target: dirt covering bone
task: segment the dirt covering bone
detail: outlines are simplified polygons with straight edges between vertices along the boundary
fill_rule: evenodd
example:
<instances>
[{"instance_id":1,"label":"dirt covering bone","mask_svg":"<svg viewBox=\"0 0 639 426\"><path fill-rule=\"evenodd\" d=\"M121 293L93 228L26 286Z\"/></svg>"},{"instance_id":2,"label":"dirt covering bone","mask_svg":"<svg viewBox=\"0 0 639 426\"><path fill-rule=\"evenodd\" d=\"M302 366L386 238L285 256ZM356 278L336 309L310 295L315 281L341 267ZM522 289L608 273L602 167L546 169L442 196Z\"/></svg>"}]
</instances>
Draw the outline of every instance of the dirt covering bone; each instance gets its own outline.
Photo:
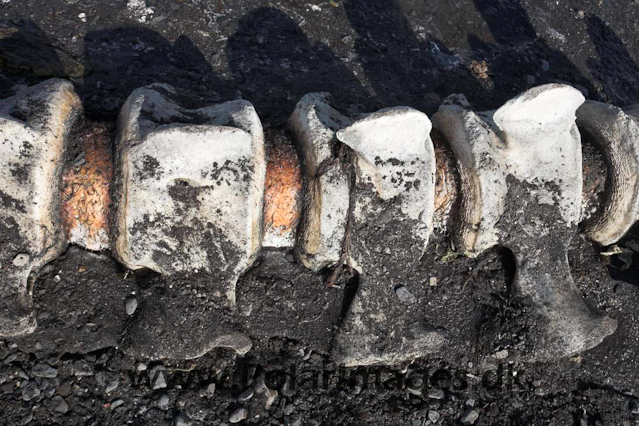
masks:
<instances>
[{"instance_id":1,"label":"dirt covering bone","mask_svg":"<svg viewBox=\"0 0 639 426\"><path fill-rule=\"evenodd\" d=\"M251 267L264 247L294 251L304 266L314 272L348 266L359 274L359 286L333 341L333 355L338 363L349 366L401 363L438 350L447 339L447 331L423 317L406 314L407 303L422 307L406 286L412 271L426 254L433 227L443 227L463 254L473 257L496 245L508 247L515 255L517 270L513 284L514 296L526 301L537 320L535 345L525 356L534 361L568 356L594 347L616 330L616 321L593 311L584 301L571 276L567 255L569 241L580 227L595 242L608 246L623 237L639 216L637 169L639 162L638 110L587 101L578 90L562 84L541 85L520 94L495 111L474 112L462 94L447 97L432 121L423 113L410 107L394 107L350 117L332 108L327 93L310 93L301 99L287 123L296 148L268 159L264 132L258 115L248 101L236 100L191 110L170 85L155 84L134 91L120 111L114 155L110 235L108 240L115 257L130 270L148 269L164 275L184 275L202 271L215 275L210 290L225 318L236 315L236 281ZM82 114L80 102L67 80L52 79L21 91L0 103L3 113L0 128L3 138L0 175L0 278L2 282L2 336L30 334L37 326L32 310L30 274L57 257L69 243L83 245L82 238L67 236L60 201L64 152L74 121ZM580 130L591 134L604 153L611 177L603 202L589 218L582 213L583 183ZM227 322L186 357L196 358L216 347L226 347L245 354L251 347L250 339ZM450 144L458 164L444 169L436 156L431 137L432 124ZM440 174L457 175L461 187L453 194L436 188ZM435 210L443 197L453 198L454 209ZM171 357L171 349L152 354L156 358Z\"/></svg>"}]
</instances>

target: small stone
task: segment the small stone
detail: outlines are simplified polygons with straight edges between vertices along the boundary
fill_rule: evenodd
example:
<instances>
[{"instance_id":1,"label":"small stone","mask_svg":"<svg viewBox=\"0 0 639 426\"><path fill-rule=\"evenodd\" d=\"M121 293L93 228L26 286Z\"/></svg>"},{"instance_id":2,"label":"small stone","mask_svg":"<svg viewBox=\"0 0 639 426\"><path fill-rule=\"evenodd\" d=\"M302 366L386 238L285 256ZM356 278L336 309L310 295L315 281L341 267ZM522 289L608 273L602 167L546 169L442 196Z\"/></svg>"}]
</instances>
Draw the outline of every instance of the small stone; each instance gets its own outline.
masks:
<instances>
[{"instance_id":1,"label":"small stone","mask_svg":"<svg viewBox=\"0 0 639 426\"><path fill-rule=\"evenodd\" d=\"M401 302L404 303L411 303L415 301L416 299L414 295L404 286L400 286L395 289L395 291L396 295Z\"/></svg>"},{"instance_id":2,"label":"small stone","mask_svg":"<svg viewBox=\"0 0 639 426\"><path fill-rule=\"evenodd\" d=\"M31 375L35 377L54 378L57 376L57 369L56 369L45 363L39 363L34 366L31 370Z\"/></svg>"},{"instance_id":3,"label":"small stone","mask_svg":"<svg viewBox=\"0 0 639 426\"><path fill-rule=\"evenodd\" d=\"M272 389L268 389L264 392L265 400L265 408L268 409L272 406L279 394L276 390Z\"/></svg>"},{"instance_id":4,"label":"small stone","mask_svg":"<svg viewBox=\"0 0 639 426\"><path fill-rule=\"evenodd\" d=\"M125 303L125 307L127 315L133 315L137 308L138 303L136 298L134 296L130 296L126 298Z\"/></svg>"},{"instance_id":5,"label":"small stone","mask_svg":"<svg viewBox=\"0 0 639 426\"><path fill-rule=\"evenodd\" d=\"M67 403L64 399L64 398L60 396L57 396L52 399L53 404L55 404L55 406L54 411L59 413L64 414L68 411L69 407Z\"/></svg>"},{"instance_id":6,"label":"small stone","mask_svg":"<svg viewBox=\"0 0 639 426\"><path fill-rule=\"evenodd\" d=\"M460 420L462 424L467 425L471 425L475 423L479 416L479 413L475 410L473 409L469 409L464 412Z\"/></svg>"},{"instance_id":7,"label":"small stone","mask_svg":"<svg viewBox=\"0 0 639 426\"><path fill-rule=\"evenodd\" d=\"M114 401L112 401L110 406L111 410L113 410L120 406L124 404L124 402L122 399L118 399Z\"/></svg>"},{"instance_id":8,"label":"small stone","mask_svg":"<svg viewBox=\"0 0 639 426\"><path fill-rule=\"evenodd\" d=\"M84 376L89 376L93 375L93 371L90 365L85 361L78 361L74 363L73 368L73 372L75 376L83 377Z\"/></svg>"},{"instance_id":9,"label":"small stone","mask_svg":"<svg viewBox=\"0 0 639 426\"><path fill-rule=\"evenodd\" d=\"M87 21L86 17L86 13L83 12L78 14L78 18L83 22L86 22Z\"/></svg>"},{"instance_id":10,"label":"small stone","mask_svg":"<svg viewBox=\"0 0 639 426\"><path fill-rule=\"evenodd\" d=\"M229 422L234 424L244 420L248 417L248 413L246 408L238 408L231 414L229 418Z\"/></svg>"},{"instance_id":11,"label":"small stone","mask_svg":"<svg viewBox=\"0 0 639 426\"><path fill-rule=\"evenodd\" d=\"M29 257L28 254L23 253L19 253L21 254L16 255L13 260L13 265L19 267L21 267L26 266L29 261Z\"/></svg>"},{"instance_id":12,"label":"small stone","mask_svg":"<svg viewBox=\"0 0 639 426\"><path fill-rule=\"evenodd\" d=\"M61 279L60 275L55 275L53 280L54 280L55 283L59 283L61 280Z\"/></svg>"},{"instance_id":13,"label":"small stone","mask_svg":"<svg viewBox=\"0 0 639 426\"><path fill-rule=\"evenodd\" d=\"M33 419L33 413L29 412L22 420L22 425L26 425L32 421Z\"/></svg>"},{"instance_id":14,"label":"small stone","mask_svg":"<svg viewBox=\"0 0 639 426\"><path fill-rule=\"evenodd\" d=\"M293 253L289 252L285 255L286 262L287 261L292 264L296 263L296 259Z\"/></svg>"},{"instance_id":15,"label":"small stone","mask_svg":"<svg viewBox=\"0 0 639 426\"><path fill-rule=\"evenodd\" d=\"M176 417L175 422L175 426L193 426L193 422L185 413L181 413Z\"/></svg>"},{"instance_id":16,"label":"small stone","mask_svg":"<svg viewBox=\"0 0 639 426\"><path fill-rule=\"evenodd\" d=\"M502 360L508 357L509 353L508 350L504 349L499 351L498 350L495 354L495 357Z\"/></svg>"},{"instance_id":17,"label":"small stone","mask_svg":"<svg viewBox=\"0 0 639 426\"><path fill-rule=\"evenodd\" d=\"M26 386L22 389L22 397L24 401L29 401L38 396L41 392L36 383L34 382L28 382Z\"/></svg>"},{"instance_id":18,"label":"small stone","mask_svg":"<svg viewBox=\"0 0 639 426\"><path fill-rule=\"evenodd\" d=\"M139 371L145 371L147 369L147 365L145 363L141 362L137 364L136 369Z\"/></svg>"},{"instance_id":19,"label":"small stone","mask_svg":"<svg viewBox=\"0 0 639 426\"><path fill-rule=\"evenodd\" d=\"M577 13L577 18L582 19L584 19L585 15L585 11L583 10L578 10Z\"/></svg>"},{"instance_id":20,"label":"small stone","mask_svg":"<svg viewBox=\"0 0 639 426\"><path fill-rule=\"evenodd\" d=\"M445 394L443 390L435 388L431 388L428 392L427 396L432 399L434 399L441 400L445 398Z\"/></svg>"},{"instance_id":21,"label":"small stone","mask_svg":"<svg viewBox=\"0 0 639 426\"><path fill-rule=\"evenodd\" d=\"M3 361L3 364L9 364L12 362L16 359L17 359L17 354L13 353L5 357Z\"/></svg>"},{"instance_id":22,"label":"small stone","mask_svg":"<svg viewBox=\"0 0 639 426\"><path fill-rule=\"evenodd\" d=\"M439 412L431 410L431 411L428 412L428 418L432 423L436 423L439 421L440 417L440 416Z\"/></svg>"},{"instance_id":23,"label":"small stone","mask_svg":"<svg viewBox=\"0 0 639 426\"><path fill-rule=\"evenodd\" d=\"M550 68L550 64L547 60L543 59L541 61L541 67L544 72L548 72Z\"/></svg>"},{"instance_id":24,"label":"small stone","mask_svg":"<svg viewBox=\"0 0 639 426\"><path fill-rule=\"evenodd\" d=\"M253 388L249 388L246 390L237 397L237 401L240 402L244 402L249 400L254 396L254 392Z\"/></svg>"},{"instance_id":25,"label":"small stone","mask_svg":"<svg viewBox=\"0 0 639 426\"><path fill-rule=\"evenodd\" d=\"M535 76L531 75L527 75L526 77L527 79L527 83L528 85L532 85L535 84L536 78L535 80Z\"/></svg>"},{"instance_id":26,"label":"small stone","mask_svg":"<svg viewBox=\"0 0 639 426\"><path fill-rule=\"evenodd\" d=\"M166 394L165 394L160 395L160 396L157 404L159 408L163 409L167 408L170 402L170 399L168 395Z\"/></svg>"},{"instance_id":27,"label":"small stone","mask_svg":"<svg viewBox=\"0 0 639 426\"><path fill-rule=\"evenodd\" d=\"M159 365L150 370L149 375L151 382L152 389L155 390L165 388L167 387L166 376L166 370L164 366Z\"/></svg>"},{"instance_id":28,"label":"small stone","mask_svg":"<svg viewBox=\"0 0 639 426\"><path fill-rule=\"evenodd\" d=\"M211 383L207 386L206 391L206 393L208 397L212 397L215 393L216 387L215 383Z\"/></svg>"},{"instance_id":29,"label":"small stone","mask_svg":"<svg viewBox=\"0 0 639 426\"><path fill-rule=\"evenodd\" d=\"M433 276L429 278L429 284L432 288L433 287L437 286L438 282L438 278Z\"/></svg>"},{"instance_id":30,"label":"small stone","mask_svg":"<svg viewBox=\"0 0 639 426\"><path fill-rule=\"evenodd\" d=\"M287 416L292 414L295 410L295 405L293 404L288 404L284 407L283 411L284 415L286 415Z\"/></svg>"}]
</instances>

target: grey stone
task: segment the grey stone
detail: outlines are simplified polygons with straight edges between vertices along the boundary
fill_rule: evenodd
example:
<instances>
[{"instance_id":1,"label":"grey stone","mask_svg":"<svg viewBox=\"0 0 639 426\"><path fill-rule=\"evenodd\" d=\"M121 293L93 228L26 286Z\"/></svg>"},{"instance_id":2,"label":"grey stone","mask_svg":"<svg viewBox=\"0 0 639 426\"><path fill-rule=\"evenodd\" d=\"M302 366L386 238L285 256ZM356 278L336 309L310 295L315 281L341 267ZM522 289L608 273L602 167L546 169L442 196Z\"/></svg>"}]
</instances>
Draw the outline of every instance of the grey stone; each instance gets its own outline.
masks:
<instances>
[{"instance_id":1,"label":"grey stone","mask_svg":"<svg viewBox=\"0 0 639 426\"><path fill-rule=\"evenodd\" d=\"M445 393L442 389L434 388L430 388L427 395L430 398L434 399L441 400L445 398Z\"/></svg>"},{"instance_id":2,"label":"grey stone","mask_svg":"<svg viewBox=\"0 0 639 426\"><path fill-rule=\"evenodd\" d=\"M120 399L115 399L117 400L112 401L110 407L111 410L114 410L124 404L124 400Z\"/></svg>"},{"instance_id":3,"label":"grey stone","mask_svg":"<svg viewBox=\"0 0 639 426\"><path fill-rule=\"evenodd\" d=\"M137 298L133 296L130 296L125 299L125 308L127 315L133 315L135 312L137 308L138 302L137 303Z\"/></svg>"},{"instance_id":4,"label":"grey stone","mask_svg":"<svg viewBox=\"0 0 639 426\"><path fill-rule=\"evenodd\" d=\"M432 423L436 423L440 420L440 416L439 412L432 410L431 409L428 413L428 418Z\"/></svg>"},{"instance_id":5,"label":"grey stone","mask_svg":"<svg viewBox=\"0 0 639 426\"><path fill-rule=\"evenodd\" d=\"M54 411L63 414L67 413L69 407L67 403L62 396L57 396L52 399L52 402L55 406Z\"/></svg>"},{"instance_id":6,"label":"grey stone","mask_svg":"<svg viewBox=\"0 0 639 426\"><path fill-rule=\"evenodd\" d=\"M37 363L30 371L31 375L35 377L55 378L57 375L57 369L56 369L45 363Z\"/></svg>"},{"instance_id":7,"label":"grey stone","mask_svg":"<svg viewBox=\"0 0 639 426\"><path fill-rule=\"evenodd\" d=\"M37 397L41 392L36 383L34 382L28 382L22 389L22 399L25 401L29 401Z\"/></svg>"},{"instance_id":8,"label":"grey stone","mask_svg":"<svg viewBox=\"0 0 639 426\"><path fill-rule=\"evenodd\" d=\"M175 426L193 426L194 422L184 413L181 413L176 417L175 422Z\"/></svg>"},{"instance_id":9,"label":"grey stone","mask_svg":"<svg viewBox=\"0 0 639 426\"><path fill-rule=\"evenodd\" d=\"M91 366L85 361L80 360L73 363L73 374L80 377L93 375L93 370Z\"/></svg>"},{"instance_id":10,"label":"grey stone","mask_svg":"<svg viewBox=\"0 0 639 426\"><path fill-rule=\"evenodd\" d=\"M159 408L164 409L168 408L170 401L170 399L168 395L166 394L161 394L159 398L157 404Z\"/></svg>"},{"instance_id":11,"label":"grey stone","mask_svg":"<svg viewBox=\"0 0 639 426\"><path fill-rule=\"evenodd\" d=\"M395 293L400 301L404 303L411 303L415 301L416 299L414 295L409 291L407 287L403 286L400 286L395 289Z\"/></svg>"},{"instance_id":12,"label":"grey stone","mask_svg":"<svg viewBox=\"0 0 639 426\"><path fill-rule=\"evenodd\" d=\"M479 413L474 409L467 409L462 415L460 419L461 423L465 425L471 425L475 423L479 417Z\"/></svg>"},{"instance_id":13,"label":"grey stone","mask_svg":"<svg viewBox=\"0 0 639 426\"><path fill-rule=\"evenodd\" d=\"M245 402L249 400L254 396L254 392L253 388L248 388L237 397L237 401L240 402Z\"/></svg>"},{"instance_id":14,"label":"grey stone","mask_svg":"<svg viewBox=\"0 0 639 426\"><path fill-rule=\"evenodd\" d=\"M229 418L229 422L233 424L238 423L244 420L248 417L248 412L246 408L241 407L237 409L231 414Z\"/></svg>"}]
</instances>

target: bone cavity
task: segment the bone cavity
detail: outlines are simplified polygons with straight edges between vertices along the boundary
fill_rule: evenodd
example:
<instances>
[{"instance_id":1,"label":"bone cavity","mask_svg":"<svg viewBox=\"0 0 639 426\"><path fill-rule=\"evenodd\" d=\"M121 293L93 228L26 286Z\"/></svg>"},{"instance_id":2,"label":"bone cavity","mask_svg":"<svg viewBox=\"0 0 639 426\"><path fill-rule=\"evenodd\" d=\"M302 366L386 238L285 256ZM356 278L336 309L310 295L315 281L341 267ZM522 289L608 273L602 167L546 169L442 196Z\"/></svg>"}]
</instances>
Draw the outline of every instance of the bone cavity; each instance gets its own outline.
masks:
<instances>
[{"instance_id":1,"label":"bone cavity","mask_svg":"<svg viewBox=\"0 0 639 426\"><path fill-rule=\"evenodd\" d=\"M435 124L449 140L458 160L462 181L460 222L457 234L462 251L472 257L497 244L509 247L515 255L517 268L514 284L515 294L532 304L539 319L535 346L527 356L540 360L570 355L596 346L616 329L616 321L594 313L587 307L571 276L567 258L567 249L580 218L582 175L580 137L575 122L575 110L585 101L580 92L568 86L553 84L536 87L511 100L495 112L475 113L467 109L467 101L458 95L448 98L434 118Z\"/></svg>"},{"instance_id":2,"label":"bone cavity","mask_svg":"<svg viewBox=\"0 0 639 426\"><path fill-rule=\"evenodd\" d=\"M34 331L36 324L31 312L32 303L27 281L32 270L39 268L59 255L64 248L65 240L59 213L59 190L64 149L69 130L74 120L81 112L81 103L70 82L57 79L52 79L20 91L11 97L0 101L0 159L0 336L13 336Z\"/></svg>"}]
</instances>

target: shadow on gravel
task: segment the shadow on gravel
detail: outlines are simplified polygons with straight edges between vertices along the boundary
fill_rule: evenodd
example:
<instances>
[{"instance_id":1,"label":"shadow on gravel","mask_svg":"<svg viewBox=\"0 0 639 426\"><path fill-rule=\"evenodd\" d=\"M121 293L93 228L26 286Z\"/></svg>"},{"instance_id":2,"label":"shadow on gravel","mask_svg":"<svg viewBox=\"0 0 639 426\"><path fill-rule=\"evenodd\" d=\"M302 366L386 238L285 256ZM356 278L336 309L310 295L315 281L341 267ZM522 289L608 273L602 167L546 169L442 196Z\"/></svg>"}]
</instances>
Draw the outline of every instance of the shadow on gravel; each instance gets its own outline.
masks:
<instances>
[{"instance_id":1,"label":"shadow on gravel","mask_svg":"<svg viewBox=\"0 0 639 426\"><path fill-rule=\"evenodd\" d=\"M60 50L51 44L47 36L32 20L14 20L2 19L0 23L0 78L0 97L7 97L13 93L12 86L18 82L29 84L33 84L48 78L66 76L67 74L59 56Z\"/></svg>"},{"instance_id":2,"label":"shadow on gravel","mask_svg":"<svg viewBox=\"0 0 639 426\"><path fill-rule=\"evenodd\" d=\"M374 87L379 105L387 106L400 104L413 106L431 114L438 108L441 99L453 93L464 93L475 108L480 110L498 107L509 99L530 87L544 83L559 82L576 85L583 93L594 94L593 86L563 54L536 37L536 33L526 12L519 1L503 3L486 0L475 0L474 5L487 24L496 44L486 43L472 33L467 36L472 50L471 59L454 54L437 39L428 34L424 40L416 37L397 0L386 1L348 0L344 5L349 21L358 35L356 49L368 79Z\"/></svg>"},{"instance_id":3,"label":"shadow on gravel","mask_svg":"<svg viewBox=\"0 0 639 426\"><path fill-rule=\"evenodd\" d=\"M272 8L259 8L241 18L235 32L228 40L226 49L232 76L224 77L221 70L213 69L196 45L187 36L181 36L173 44L157 33L148 29L129 27L92 31L85 36L85 76L80 91L88 114L115 117L119 108L134 89L156 82L167 83L177 88L179 92L201 104L214 103L240 97L248 100L254 104L265 126L282 126L291 114L296 104L305 93L316 91L328 91L334 95L339 107L366 100L367 94L355 77L327 47L321 44L312 45L296 23L287 14Z\"/></svg>"},{"instance_id":4,"label":"shadow on gravel","mask_svg":"<svg viewBox=\"0 0 639 426\"><path fill-rule=\"evenodd\" d=\"M129 27L113 28L88 32L84 39L85 45L84 57L85 65L85 75L78 90L83 100L86 113L90 116L98 116L104 119L105 115L112 119L116 117L120 107L133 90L154 83L169 83L188 98L192 98L201 104L218 102L223 98L230 98L232 94L231 87L213 70L204 56L188 37L180 36L173 44L157 33L148 29Z\"/></svg>"},{"instance_id":5,"label":"shadow on gravel","mask_svg":"<svg viewBox=\"0 0 639 426\"><path fill-rule=\"evenodd\" d=\"M639 68L636 63L631 57L623 42L603 20L596 16L591 16L586 19L586 25L589 36L597 51L599 59L592 58L587 61L587 65L594 78L599 81L608 101L622 107L639 101Z\"/></svg>"}]
</instances>

